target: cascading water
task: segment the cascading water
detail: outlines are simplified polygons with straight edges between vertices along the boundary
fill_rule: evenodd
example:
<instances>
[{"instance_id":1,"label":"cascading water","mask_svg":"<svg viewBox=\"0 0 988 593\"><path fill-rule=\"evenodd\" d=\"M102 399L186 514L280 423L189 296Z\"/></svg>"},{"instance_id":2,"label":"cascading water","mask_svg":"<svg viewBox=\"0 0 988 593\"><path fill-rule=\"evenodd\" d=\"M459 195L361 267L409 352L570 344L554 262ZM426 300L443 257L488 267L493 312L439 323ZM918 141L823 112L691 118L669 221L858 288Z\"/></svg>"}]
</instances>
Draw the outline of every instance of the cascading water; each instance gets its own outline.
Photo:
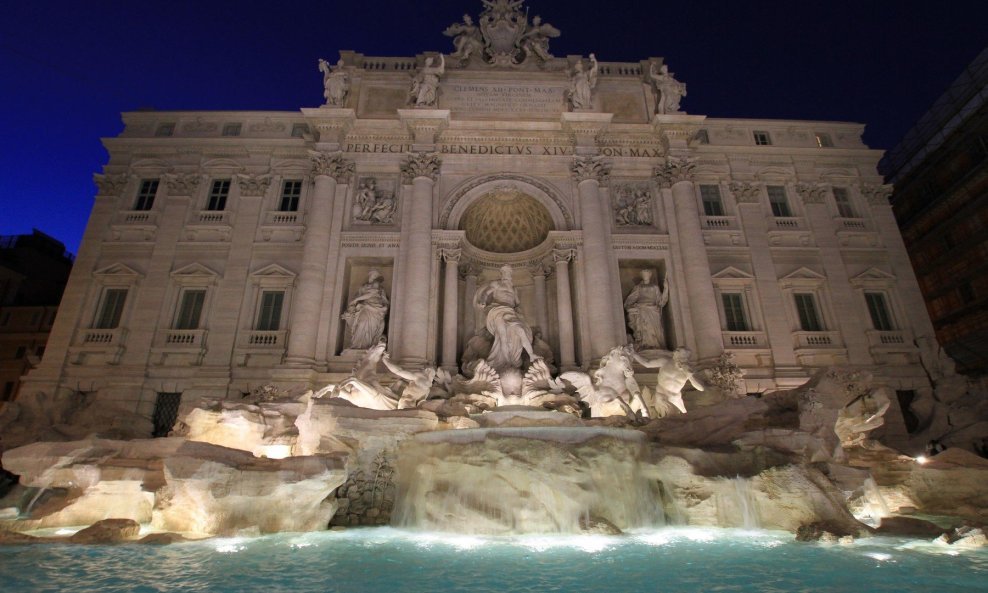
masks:
<instances>
[{"instance_id":1,"label":"cascading water","mask_svg":"<svg viewBox=\"0 0 988 593\"><path fill-rule=\"evenodd\" d=\"M728 480L717 500L718 521L720 525L741 527L747 529L759 529L760 525L757 502L749 479L738 476Z\"/></svg>"},{"instance_id":2,"label":"cascading water","mask_svg":"<svg viewBox=\"0 0 988 593\"><path fill-rule=\"evenodd\" d=\"M663 524L664 520L658 488L640 474L639 465L644 446L644 436L638 431L595 427L519 427L470 429L418 435L403 445L398 457L398 498L394 518L395 525L429 530L479 534L540 533L580 533L590 531L612 531Z\"/></svg>"},{"instance_id":3,"label":"cascading water","mask_svg":"<svg viewBox=\"0 0 988 593\"><path fill-rule=\"evenodd\" d=\"M873 527L879 526L882 518L891 515L888 505L883 497L877 484L872 477L868 477L864 481L862 486L864 502L861 515L857 518Z\"/></svg>"}]
</instances>

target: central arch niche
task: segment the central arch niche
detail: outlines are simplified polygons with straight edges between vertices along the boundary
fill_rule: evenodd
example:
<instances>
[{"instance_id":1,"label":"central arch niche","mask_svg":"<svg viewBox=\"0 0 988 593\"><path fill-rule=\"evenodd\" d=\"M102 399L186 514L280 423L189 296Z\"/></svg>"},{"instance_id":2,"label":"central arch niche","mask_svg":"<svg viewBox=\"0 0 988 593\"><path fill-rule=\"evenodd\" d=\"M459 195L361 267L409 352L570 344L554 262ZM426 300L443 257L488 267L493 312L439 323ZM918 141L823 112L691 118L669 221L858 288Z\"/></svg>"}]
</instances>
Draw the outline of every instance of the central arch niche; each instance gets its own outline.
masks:
<instances>
[{"instance_id":1,"label":"central arch niche","mask_svg":"<svg viewBox=\"0 0 988 593\"><path fill-rule=\"evenodd\" d=\"M502 254L517 253L531 249L541 244L555 226L551 216L544 206L535 198L513 187L499 187L474 200L463 214L460 220L459 229L465 232L466 240L472 245L485 251Z\"/></svg>"}]
</instances>

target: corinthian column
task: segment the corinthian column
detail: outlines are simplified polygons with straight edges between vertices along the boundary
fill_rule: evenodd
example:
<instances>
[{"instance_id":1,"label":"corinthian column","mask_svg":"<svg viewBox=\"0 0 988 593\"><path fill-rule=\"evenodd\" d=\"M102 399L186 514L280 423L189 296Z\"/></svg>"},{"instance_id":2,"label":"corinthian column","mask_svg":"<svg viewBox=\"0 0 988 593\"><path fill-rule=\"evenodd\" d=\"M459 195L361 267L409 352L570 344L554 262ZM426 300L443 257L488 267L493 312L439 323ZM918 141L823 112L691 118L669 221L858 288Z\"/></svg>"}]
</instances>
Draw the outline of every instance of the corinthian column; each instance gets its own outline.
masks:
<instances>
[{"instance_id":1,"label":"corinthian column","mask_svg":"<svg viewBox=\"0 0 988 593\"><path fill-rule=\"evenodd\" d=\"M338 184L348 184L354 169L354 162L344 159L341 155L312 151L310 155L314 180L314 188L305 235L298 290L292 308L286 364L296 366L312 365L315 361L320 314L326 281L326 269L330 247L330 233L335 196Z\"/></svg>"},{"instance_id":2,"label":"corinthian column","mask_svg":"<svg viewBox=\"0 0 988 593\"><path fill-rule=\"evenodd\" d=\"M402 289L400 293L401 324L397 349L402 363L423 364L428 360L428 343L429 313L434 309L429 301L432 266L431 246L433 189L442 162L436 153L418 153L409 156L401 166L403 183L411 186L411 202L405 204L402 224L400 246L405 256L400 262L407 268L401 272Z\"/></svg>"},{"instance_id":3,"label":"corinthian column","mask_svg":"<svg viewBox=\"0 0 988 593\"><path fill-rule=\"evenodd\" d=\"M698 358L702 360L714 358L722 352L723 344L717 305L705 246L701 229L693 179L694 162L688 158L669 157L666 163L656 169L655 175L660 185L671 190L688 297L686 303L690 311Z\"/></svg>"},{"instance_id":4,"label":"corinthian column","mask_svg":"<svg viewBox=\"0 0 988 593\"><path fill-rule=\"evenodd\" d=\"M544 266L544 264L540 262L530 270L533 279L535 298L536 312L536 324L541 330L544 339L548 340L549 332L547 310L546 283L546 278L548 271Z\"/></svg>"},{"instance_id":5,"label":"corinthian column","mask_svg":"<svg viewBox=\"0 0 988 593\"><path fill-rule=\"evenodd\" d=\"M557 305L557 312L559 331L560 370L572 369L575 367L573 318L571 296L571 289L568 266L573 254L572 250L566 249L558 249L553 252L556 279Z\"/></svg>"},{"instance_id":6,"label":"corinthian column","mask_svg":"<svg viewBox=\"0 0 988 593\"><path fill-rule=\"evenodd\" d=\"M458 308L458 264L461 253L459 249L443 249L442 254L445 264L443 319L442 367L454 373L457 366L456 359Z\"/></svg>"},{"instance_id":7,"label":"corinthian column","mask_svg":"<svg viewBox=\"0 0 988 593\"><path fill-rule=\"evenodd\" d=\"M613 295L617 287L613 286L613 276L610 269L609 246L607 242L609 220L604 215L604 208L601 202L600 184L609 176L609 166L600 157L584 157L575 159L571 166L571 171L578 186L583 235L584 275L588 322L590 333L591 356L596 359L604 355L613 347L617 345L614 312L615 303Z\"/></svg>"}]
</instances>

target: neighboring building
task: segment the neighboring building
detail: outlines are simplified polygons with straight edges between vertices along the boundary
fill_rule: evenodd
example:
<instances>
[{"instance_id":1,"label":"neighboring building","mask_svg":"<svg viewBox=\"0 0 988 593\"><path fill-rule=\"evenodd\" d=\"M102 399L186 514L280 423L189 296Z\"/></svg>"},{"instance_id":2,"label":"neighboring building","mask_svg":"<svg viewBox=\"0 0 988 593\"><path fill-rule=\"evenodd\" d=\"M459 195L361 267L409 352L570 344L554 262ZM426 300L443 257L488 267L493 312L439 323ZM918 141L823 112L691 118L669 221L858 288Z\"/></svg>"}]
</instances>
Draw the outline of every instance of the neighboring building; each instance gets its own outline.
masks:
<instances>
[{"instance_id":1,"label":"neighboring building","mask_svg":"<svg viewBox=\"0 0 988 593\"><path fill-rule=\"evenodd\" d=\"M323 65L328 106L285 112L134 112L124 114L125 131L103 142L110 154L72 278L43 363L28 377L35 391L97 392L99 400L146 414L205 396L238 395L269 383L287 387L319 387L347 376L359 354L341 317L375 269L390 303L385 332L393 358L404 364L456 367L478 327L473 295L508 262L526 319L541 330L560 368L591 367L608 350L629 340L625 303L646 268L671 289L659 328L668 348L688 347L700 364L711 364L727 350L746 372L744 389L752 393L800 384L823 366L846 365L871 372L900 390L929 389L913 339L933 332L876 165L882 153L862 144L862 124L787 120L722 119L679 112L682 89L656 57L633 63L599 63L550 56L546 35L525 35L527 16L505 0L494 0L479 21L481 28L500 21L509 33L485 46L476 30L456 39L455 55L383 59L345 51L339 66Z\"/></svg>"},{"instance_id":2,"label":"neighboring building","mask_svg":"<svg viewBox=\"0 0 988 593\"><path fill-rule=\"evenodd\" d=\"M879 164L879 169L894 186L893 208L913 263L940 344L955 361L960 372L976 375L988 373L988 52L986 48L964 71L901 141Z\"/></svg>"},{"instance_id":3,"label":"neighboring building","mask_svg":"<svg viewBox=\"0 0 988 593\"><path fill-rule=\"evenodd\" d=\"M73 259L62 243L34 229L32 235L0 236L0 401L10 401L16 396L21 378L44 354L48 335L53 323L59 303L71 270Z\"/></svg>"}]
</instances>

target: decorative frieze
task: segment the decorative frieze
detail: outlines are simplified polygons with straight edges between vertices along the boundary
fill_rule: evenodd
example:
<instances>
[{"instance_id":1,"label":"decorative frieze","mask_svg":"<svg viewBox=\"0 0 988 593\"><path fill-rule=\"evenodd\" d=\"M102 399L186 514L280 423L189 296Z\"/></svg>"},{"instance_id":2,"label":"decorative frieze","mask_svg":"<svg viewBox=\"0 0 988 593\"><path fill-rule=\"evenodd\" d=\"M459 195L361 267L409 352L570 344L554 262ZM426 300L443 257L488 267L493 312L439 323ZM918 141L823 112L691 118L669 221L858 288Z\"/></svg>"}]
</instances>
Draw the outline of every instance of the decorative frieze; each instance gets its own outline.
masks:
<instances>
[{"instance_id":1,"label":"decorative frieze","mask_svg":"<svg viewBox=\"0 0 988 593\"><path fill-rule=\"evenodd\" d=\"M623 183L612 188L612 204L615 224L619 226L630 226L645 227L654 225L653 201L650 189L646 184Z\"/></svg>"},{"instance_id":2,"label":"decorative frieze","mask_svg":"<svg viewBox=\"0 0 988 593\"><path fill-rule=\"evenodd\" d=\"M239 174L237 178L241 196L248 197L255 197L264 196L271 182L271 175L259 175Z\"/></svg>"},{"instance_id":3,"label":"decorative frieze","mask_svg":"<svg viewBox=\"0 0 988 593\"><path fill-rule=\"evenodd\" d=\"M730 191L734 194L735 198L738 203L760 203L761 187L757 184L746 182L733 182L729 184Z\"/></svg>"},{"instance_id":4,"label":"decorative frieze","mask_svg":"<svg viewBox=\"0 0 988 593\"><path fill-rule=\"evenodd\" d=\"M176 173L172 174L168 174L164 176L164 182L170 194L180 196L190 196L195 193L201 181L202 176L198 174L187 174Z\"/></svg>"},{"instance_id":5,"label":"decorative frieze","mask_svg":"<svg viewBox=\"0 0 988 593\"><path fill-rule=\"evenodd\" d=\"M689 182L693 181L696 165L695 159L688 157L667 157L666 163L657 167L654 171L654 175L656 179L662 187L669 187L683 181Z\"/></svg>"},{"instance_id":6,"label":"decorative frieze","mask_svg":"<svg viewBox=\"0 0 988 593\"><path fill-rule=\"evenodd\" d=\"M355 223L384 224L393 224L397 207L394 185L394 179L386 180L380 184L377 177L366 177L361 179L354 199L353 210L353 218Z\"/></svg>"},{"instance_id":7,"label":"decorative frieze","mask_svg":"<svg viewBox=\"0 0 988 593\"><path fill-rule=\"evenodd\" d=\"M94 174L93 178L98 190L98 195L103 195L108 196L119 195L124 189L130 177L125 174L110 175L98 174Z\"/></svg>"},{"instance_id":8,"label":"decorative frieze","mask_svg":"<svg viewBox=\"0 0 988 593\"><path fill-rule=\"evenodd\" d=\"M316 151L310 151L309 154L312 165L312 174L318 176L328 176L332 177L339 183L348 183L354 171L354 165L353 161L343 158L339 153L332 154Z\"/></svg>"},{"instance_id":9,"label":"decorative frieze","mask_svg":"<svg viewBox=\"0 0 988 593\"><path fill-rule=\"evenodd\" d=\"M575 158L570 167L573 178L577 183L588 180L595 180L602 184L606 183L609 177L611 168L609 162L601 157L591 156Z\"/></svg>"},{"instance_id":10,"label":"decorative frieze","mask_svg":"<svg viewBox=\"0 0 988 593\"><path fill-rule=\"evenodd\" d=\"M822 204L827 194L827 186L820 184L814 184L802 183L796 185L794 188L804 204Z\"/></svg>"},{"instance_id":11,"label":"decorative frieze","mask_svg":"<svg viewBox=\"0 0 988 593\"><path fill-rule=\"evenodd\" d=\"M407 184L411 184L414 179L420 177L425 177L434 181L438 178L442 162L437 153L416 153L409 156L401 165L401 171L403 183Z\"/></svg>"},{"instance_id":12,"label":"decorative frieze","mask_svg":"<svg viewBox=\"0 0 988 593\"><path fill-rule=\"evenodd\" d=\"M889 205L889 199L893 192L893 184L861 184L860 191L870 205Z\"/></svg>"}]
</instances>

